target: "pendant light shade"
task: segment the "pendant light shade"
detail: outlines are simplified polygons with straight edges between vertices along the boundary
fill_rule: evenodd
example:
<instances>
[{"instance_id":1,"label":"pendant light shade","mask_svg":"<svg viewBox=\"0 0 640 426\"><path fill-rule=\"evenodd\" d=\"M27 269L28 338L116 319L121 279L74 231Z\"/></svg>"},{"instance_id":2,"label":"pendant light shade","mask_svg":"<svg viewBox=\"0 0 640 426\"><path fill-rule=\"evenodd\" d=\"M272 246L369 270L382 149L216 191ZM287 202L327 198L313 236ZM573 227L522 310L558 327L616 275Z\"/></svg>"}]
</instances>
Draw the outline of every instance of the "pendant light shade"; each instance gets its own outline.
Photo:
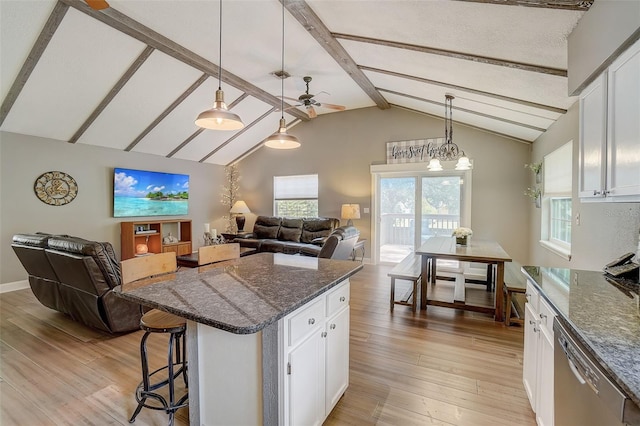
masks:
<instances>
[{"instance_id":1,"label":"pendant light shade","mask_svg":"<svg viewBox=\"0 0 640 426\"><path fill-rule=\"evenodd\" d=\"M224 101L224 93L221 88L222 62L222 0L220 0L219 6L220 12L220 22L219 26L220 30L219 47L219 65L218 76L219 84L216 93L216 99L213 108L200 113L195 121L196 125L202 128L216 130L238 130L243 128L244 124L238 115L228 111L227 107Z\"/></svg>"},{"instance_id":2,"label":"pendant light shade","mask_svg":"<svg viewBox=\"0 0 640 426\"><path fill-rule=\"evenodd\" d=\"M442 164L441 166L440 160L436 158L432 158L429 162L428 167L427 165L428 170L433 171L442 171L443 169Z\"/></svg>"},{"instance_id":3,"label":"pendant light shade","mask_svg":"<svg viewBox=\"0 0 640 426\"><path fill-rule=\"evenodd\" d=\"M302 145L295 136L287 134L286 123L285 119L281 117L280 121L279 130L270 136L265 140L265 145L270 148L277 149L292 149L297 148Z\"/></svg>"},{"instance_id":4,"label":"pendant light shade","mask_svg":"<svg viewBox=\"0 0 640 426\"><path fill-rule=\"evenodd\" d=\"M286 123L284 116L284 79L281 79L281 110L282 114L280 119L278 131L267 138L264 142L265 146L275 149L294 149L299 147L302 145L295 136L287 134ZM282 66L281 70L284 72L284 58L285 36L284 18L285 2L287 0L282 0L282 54L281 58Z\"/></svg>"}]
</instances>

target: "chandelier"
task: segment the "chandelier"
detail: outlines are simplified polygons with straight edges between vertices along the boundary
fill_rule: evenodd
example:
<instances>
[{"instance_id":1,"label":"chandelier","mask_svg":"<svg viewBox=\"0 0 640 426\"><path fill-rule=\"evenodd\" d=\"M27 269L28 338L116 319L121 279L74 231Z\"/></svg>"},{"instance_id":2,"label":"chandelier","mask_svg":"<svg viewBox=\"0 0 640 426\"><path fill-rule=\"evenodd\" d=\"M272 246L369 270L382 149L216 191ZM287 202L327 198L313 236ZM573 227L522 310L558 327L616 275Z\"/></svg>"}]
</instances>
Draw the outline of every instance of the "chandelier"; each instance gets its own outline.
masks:
<instances>
[{"instance_id":1,"label":"chandelier","mask_svg":"<svg viewBox=\"0 0 640 426\"><path fill-rule=\"evenodd\" d=\"M469 170L472 166L469 159L466 155L453 141L452 101L455 97L450 94L445 94L445 140L441 145L433 148L428 152L431 158L428 166L428 170L433 171L443 171L441 161L451 161L458 160L455 167L456 170Z\"/></svg>"}]
</instances>

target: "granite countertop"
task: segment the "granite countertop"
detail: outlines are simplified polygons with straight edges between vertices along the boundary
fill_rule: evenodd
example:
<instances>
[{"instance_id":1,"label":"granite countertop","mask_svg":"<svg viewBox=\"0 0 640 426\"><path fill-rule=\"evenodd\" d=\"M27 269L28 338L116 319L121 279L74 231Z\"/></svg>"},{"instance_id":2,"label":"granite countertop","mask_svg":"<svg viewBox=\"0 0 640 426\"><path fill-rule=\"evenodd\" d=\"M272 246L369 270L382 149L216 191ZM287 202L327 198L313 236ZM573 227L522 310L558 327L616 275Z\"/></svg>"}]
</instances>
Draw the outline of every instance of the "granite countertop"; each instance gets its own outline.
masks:
<instances>
[{"instance_id":1,"label":"granite countertop","mask_svg":"<svg viewBox=\"0 0 640 426\"><path fill-rule=\"evenodd\" d=\"M234 260L197 268L183 268L160 281L156 279L142 280L114 288L115 295L153 308L157 308L194 321L237 334L251 334L259 331L361 270L363 266L360 262L324 259L312 257L286 255L277 253L261 253Z\"/></svg>"},{"instance_id":2,"label":"granite countertop","mask_svg":"<svg viewBox=\"0 0 640 426\"><path fill-rule=\"evenodd\" d=\"M535 283L544 298L554 306L559 314L558 319L572 331L590 351L596 360L600 361L605 370L618 385L625 391L636 404L640 407L640 311L639 298L640 284L625 279L615 283L609 282L602 272L525 266L522 271Z\"/></svg>"}]
</instances>

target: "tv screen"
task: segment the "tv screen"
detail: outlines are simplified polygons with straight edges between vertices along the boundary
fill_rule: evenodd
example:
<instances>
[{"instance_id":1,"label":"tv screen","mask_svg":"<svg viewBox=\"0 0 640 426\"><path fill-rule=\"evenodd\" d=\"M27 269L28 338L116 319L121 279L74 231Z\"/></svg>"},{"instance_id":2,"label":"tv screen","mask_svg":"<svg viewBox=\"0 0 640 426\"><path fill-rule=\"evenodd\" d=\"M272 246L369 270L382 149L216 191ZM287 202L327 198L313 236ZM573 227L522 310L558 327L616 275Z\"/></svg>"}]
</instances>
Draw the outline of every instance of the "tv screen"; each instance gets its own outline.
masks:
<instances>
[{"instance_id":1,"label":"tv screen","mask_svg":"<svg viewBox=\"0 0 640 426\"><path fill-rule=\"evenodd\" d=\"M163 216L186 215L188 211L189 185L189 175L167 173L119 168L114 168L114 217L155 216Z\"/></svg>"}]
</instances>

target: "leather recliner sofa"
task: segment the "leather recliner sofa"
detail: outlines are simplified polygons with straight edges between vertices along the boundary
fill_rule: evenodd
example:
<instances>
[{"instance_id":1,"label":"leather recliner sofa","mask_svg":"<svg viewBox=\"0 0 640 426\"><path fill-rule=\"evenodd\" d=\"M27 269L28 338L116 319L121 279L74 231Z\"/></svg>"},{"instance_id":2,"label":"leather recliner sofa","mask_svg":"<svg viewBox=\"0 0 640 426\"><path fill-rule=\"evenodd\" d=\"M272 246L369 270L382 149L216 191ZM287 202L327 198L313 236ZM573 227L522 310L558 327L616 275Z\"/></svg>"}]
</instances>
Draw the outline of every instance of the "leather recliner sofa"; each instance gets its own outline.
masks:
<instances>
[{"instance_id":1,"label":"leather recliner sofa","mask_svg":"<svg viewBox=\"0 0 640 426\"><path fill-rule=\"evenodd\" d=\"M86 325L112 333L128 332L138 330L142 309L140 305L123 299L115 295L111 289L121 284L120 266L111 243L90 241L81 238L68 236L57 236L40 233L34 234L17 234L13 236L12 248L28 273L28 279L33 293L43 305L68 315L73 319Z\"/></svg>"},{"instance_id":2,"label":"leather recliner sofa","mask_svg":"<svg viewBox=\"0 0 640 426\"><path fill-rule=\"evenodd\" d=\"M236 238L233 242L238 242L241 247L253 248L260 252L270 252L290 254L298 254L328 258L341 258L346 259L350 257L359 235L357 229L351 226L347 227L340 227L340 221L336 218L285 218L270 216L258 216L252 232L242 238ZM346 246L352 245L350 249ZM340 253L342 257L337 257Z\"/></svg>"}]
</instances>

